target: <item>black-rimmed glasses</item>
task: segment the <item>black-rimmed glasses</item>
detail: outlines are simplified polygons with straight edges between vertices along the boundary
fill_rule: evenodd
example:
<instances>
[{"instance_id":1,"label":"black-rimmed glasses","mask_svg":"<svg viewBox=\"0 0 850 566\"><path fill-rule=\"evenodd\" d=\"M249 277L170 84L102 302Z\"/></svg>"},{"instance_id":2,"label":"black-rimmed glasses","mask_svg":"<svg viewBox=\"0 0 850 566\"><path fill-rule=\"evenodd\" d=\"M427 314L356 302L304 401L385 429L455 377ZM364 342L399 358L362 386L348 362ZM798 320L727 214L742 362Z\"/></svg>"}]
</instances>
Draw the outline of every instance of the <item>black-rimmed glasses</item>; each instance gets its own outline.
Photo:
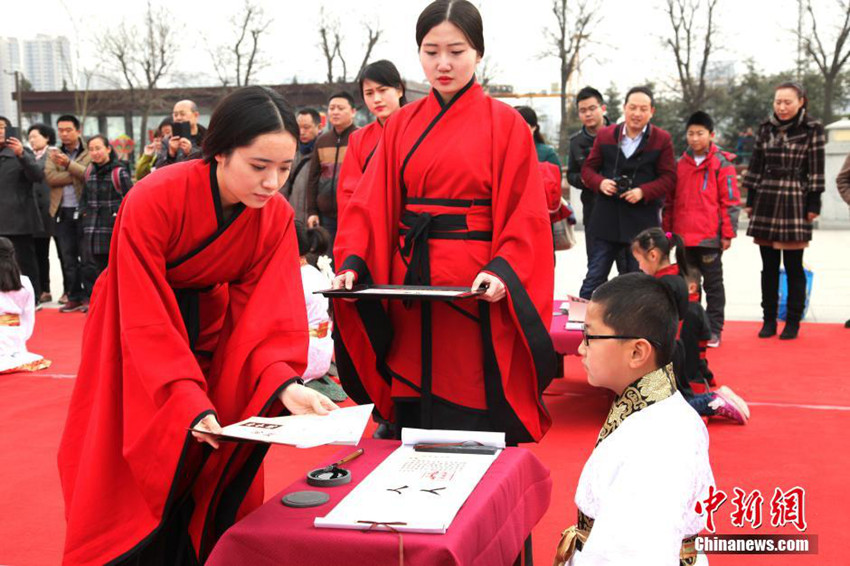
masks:
<instances>
[{"instance_id":1,"label":"black-rimmed glasses","mask_svg":"<svg viewBox=\"0 0 850 566\"><path fill-rule=\"evenodd\" d=\"M643 336L625 335L596 335L588 334L586 327L582 327L582 334L583 342L586 347L589 347L590 340L599 339L631 340L632 339L642 339L646 340L656 347L658 347L658 343L654 340Z\"/></svg>"}]
</instances>

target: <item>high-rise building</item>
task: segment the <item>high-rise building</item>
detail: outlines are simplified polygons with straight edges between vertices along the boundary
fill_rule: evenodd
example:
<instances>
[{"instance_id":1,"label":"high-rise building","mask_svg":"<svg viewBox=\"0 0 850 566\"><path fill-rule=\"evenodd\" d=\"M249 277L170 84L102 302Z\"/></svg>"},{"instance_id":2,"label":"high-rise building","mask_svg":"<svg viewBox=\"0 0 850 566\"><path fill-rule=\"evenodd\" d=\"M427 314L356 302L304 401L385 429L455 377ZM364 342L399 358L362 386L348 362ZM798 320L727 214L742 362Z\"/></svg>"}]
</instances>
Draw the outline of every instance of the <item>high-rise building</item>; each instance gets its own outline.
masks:
<instances>
[{"instance_id":1,"label":"high-rise building","mask_svg":"<svg viewBox=\"0 0 850 566\"><path fill-rule=\"evenodd\" d=\"M0 38L0 115L4 116L10 119L13 123L17 121L16 116L16 107L11 95L15 90L15 84L14 71L23 71L20 43L16 38Z\"/></svg>"},{"instance_id":2,"label":"high-rise building","mask_svg":"<svg viewBox=\"0 0 850 566\"><path fill-rule=\"evenodd\" d=\"M75 72L69 40L65 36L55 37L40 34L33 39L0 38L0 67L3 71L0 75L0 114L5 116L17 124L16 104L12 97L15 90L14 72L19 71L35 91L52 91L73 88Z\"/></svg>"},{"instance_id":3,"label":"high-rise building","mask_svg":"<svg viewBox=\"0 0 850 566\"><path fill-rule=\"evenodd\" d=\"M22 53L24 72L35 91L55 91L73 87L74 70L69 40L65 36L53 37L39 34L35 39L26 39L22 41L23 45Z\"/></svg>"}]
</instances>

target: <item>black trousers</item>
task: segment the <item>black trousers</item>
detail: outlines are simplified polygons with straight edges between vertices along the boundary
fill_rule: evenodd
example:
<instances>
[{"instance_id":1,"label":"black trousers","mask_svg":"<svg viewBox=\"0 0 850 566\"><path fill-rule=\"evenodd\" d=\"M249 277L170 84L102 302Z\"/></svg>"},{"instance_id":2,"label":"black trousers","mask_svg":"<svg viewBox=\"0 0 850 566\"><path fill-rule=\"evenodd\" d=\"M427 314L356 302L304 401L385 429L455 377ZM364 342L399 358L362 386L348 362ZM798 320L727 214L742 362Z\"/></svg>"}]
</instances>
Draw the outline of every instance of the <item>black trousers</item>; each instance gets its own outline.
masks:
<instances>
[{"instance_id":1,"label":"black trousers","mask_svg":"<svg viewBox=\"0 0 850 566\"><path fill-rule=\"evenodd\" d=\"M11 241L15 250L16 258L22 275L27 276L30 280L33 286L35 294L35 302L37 303L41 290L39 270L34 239L32 235L5 235Z\"/></svg>"},{"instance_id":2,"label":"black trousers","mask_svg":"<svg viewBox=\"0 0 850 566\"><path fill-rule=\"evenodd\" d=\"M95 282L100 274L106 269L108 261L108 254L94 254L90 252L90 246L85 237L84 240L81 269L82 273L83 291L86 299L90 299Z\"/></svg>"},{"instance_id":3,"label":"black trousers","mask_svg":"<svg viewBox=\"0 0 850 566\"><path fill-rule=\"evenodd\" d=\"M43 237L34 237L36 260L38 265L39 275L39 285L41 290L39 294L46 292L50 294L50 268L49 261L50 236Z\"/></svg>"},{"instance_id":4,"label":"black trousers","mask_svg":"<svg viewBox=\"0 0 850 566\"><path fill-rule=\"evenodd\" d=\"M768 246L760 246L763 268L761 275L762 295L762 307L765 320L776 320L778 313L779 278L780 263L784 263L788 285L787 308L787 320L797 322L801 320L805 308L806 288L806 279L803 264L803 250L778 250Z\"/></svg>"},{"instance_id":5,"label":"black trousers","mask_svg":"<svg viewBox=\"0 0 850 566\"><path fill-rule=\"evenodd\" d=\"M59 255L62 266L64 291L69 301L82 302L85 297L83 290L82 267L80 257L81 226L79 220L75 218L75 208L61 207L56 214L56 225L55 236L59 251Z\"/></svg>"},{"instance_id":6,"label":"black trousers","mask_svg":"<svg viewBox=\"0 0 850 566\"><path fill-rule=\"evenodd\" d=\"M589 234L587 228L591 221L593 210L595 204L596 194L589 189L582 190L581 199L583 207L583 224L585 228L585 240L587 259L587 267L590 271L594 241L594 238ZM615 258L615 264L619 275L630 272L631 266L627 261L626 253L631 257L630 249L624 248L618 252Z\"/></svg>"},{"instance_id":7,"label":"black trousers","mask_svg":"<svg viewBox=\"0 0 850 566\"><path fill-rule=\"evenodd\" d=\"M586 234L587 238L592 240L589 252L587 273L580 289L580 298L590 299L594 290L608 280L613 265L617 263L619 274L639 271L639 266L637 261L631 253L631 245L627 243L613 242L598 238L593 238ZM624 265L620 266L621 259Z\"/></svg>"},{"instance_id":8,"label":"black trousers","mask_svg":"<svg viewBox=\"0 0 850 566\"><path fill-rule=\"evenodd\" d=\"M719 335L722 331L725 319L725 307L726 299L723 278L722 255L722 249L718 248L696 247L686 247L686 259L689 265L697 267L701 272L703 281L702 285L706 295L707 306L706 310L709 320L711 333Z\"/></svg>"}]
</instances>

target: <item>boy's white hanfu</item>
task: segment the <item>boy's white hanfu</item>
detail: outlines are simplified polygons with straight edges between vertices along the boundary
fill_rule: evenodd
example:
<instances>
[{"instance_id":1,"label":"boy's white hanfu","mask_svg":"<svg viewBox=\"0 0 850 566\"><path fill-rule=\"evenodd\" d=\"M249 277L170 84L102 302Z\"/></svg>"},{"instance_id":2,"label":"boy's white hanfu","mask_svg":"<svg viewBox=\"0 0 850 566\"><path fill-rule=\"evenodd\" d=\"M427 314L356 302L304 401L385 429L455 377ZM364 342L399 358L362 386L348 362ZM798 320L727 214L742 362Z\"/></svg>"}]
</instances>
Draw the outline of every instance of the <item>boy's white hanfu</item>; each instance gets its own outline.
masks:
<instances>
[{"instance_id":1,"label":"boy's white hanfu","mask_svg":"<svg viewBox=\"0 0 850 566\"><path fill-rule=\"evenodd\" d=\"M31 337L35 324L34 291L28 276L21 276L22 288L16 291L0 292L0 373L7 373L21 371L34 371L48 367L50 363L41 356L27 351L26 342Z\"/></svg>"},{"instance_id":2,"label":"boy's white hanfu","mask_svg":"<svg viewBox=\"0 0 850 566\"><path fill-rule=\"evenodd\" d=\"M693 538L705 527L705 517L696 513L695 504L705 498L714 480L708 457L709 440L704 422L676 390L672 367L668 366L646 375L627 388L614 402L596 445L581 474L575 498L579 516L577 525L566 530L557 554L571 566L605 565L668 566L707 564L705 557L694 553Z\"/></svg>"}]
</instances>

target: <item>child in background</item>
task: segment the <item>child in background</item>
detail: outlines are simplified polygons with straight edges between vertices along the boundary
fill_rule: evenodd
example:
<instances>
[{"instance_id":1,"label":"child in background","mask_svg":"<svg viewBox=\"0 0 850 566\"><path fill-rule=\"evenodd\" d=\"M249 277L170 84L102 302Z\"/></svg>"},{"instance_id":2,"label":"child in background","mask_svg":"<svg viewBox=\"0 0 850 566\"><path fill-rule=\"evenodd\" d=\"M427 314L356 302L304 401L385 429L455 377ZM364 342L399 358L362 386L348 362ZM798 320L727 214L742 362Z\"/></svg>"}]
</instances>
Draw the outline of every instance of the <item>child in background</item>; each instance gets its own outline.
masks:
<instances>
[{"instance_id":1,"label":"child in background","mask_svg":"<svg viewBox=\"0 0 850 566\"><path fill-rule=\"evenodd\" d=\"M740 210L740 199L735 168L732 162L736 156L718 148L714 143L714 122L707 113L699 111L691 115L686 126L688 147L679 160L677 166L677 183L675 189L668 194L663 213L663 230L682 235L684 242L688 264L699 268L704 278L708 314L712 336L708 344L709 348L719 346L724 322L725 294L722 266L722 253L731 246L731 241L736 235Z\"/></svg>"},{"instance_id":2,"label":"child in background","mask_svg":"<svg viewBox=\"0 0 850 566\"><path fill-rule=\"evenodd\" d=\"M328 289L333 278L333 272L329 277L317 267L320 257L327 253L330 240L327 230L319 226L308 229L299 221L295 221L301 264L301 274L308 319L310 336L309 341L308 366L302 377L306 385L324 394L334 401L342 401L348 398L343 390L328 374L332 361L334 346L327 298L313 292Z\"/></svg>"},{"instance_id":3,"label":"child in background","mask_svg":"<svg viewBox=\"0 0 850 566\"><path fill-rule=\"evenodd\" d=\"M9 373L23 371L35 371L49 367L51 362L36 354L27 351L26 343L33 333L35 319L35 310L34 289L28 277L22 276L15 255L14 246L8 238L0 237L0 373Z\"/></svg>"},{"instance_id":4,"label":"child in background","mask_svg":"<svg viewBox=\"0 0 850 566\"><path fill-rule=\"evenodd\" d=\"M684 347L686 364L685 369L686 375L691 376L691 384L693 389L698 392L706 392L708 388L716 385L713 374L708 367L707 356L707 343L711 336L710 326L707 315L701 304L700 281L701 274L697 268L689 264L687 273L684 277L687 286L689 303L681 326L680 337Z\"/></svg>"},{"instance_id":5,"label":"child in background","mask_svg":"<svg viewBox=\"0 0 850 566\"><path fill-rule=\"evenodd\" d=\"M708 366L707 353L707 344L711 336L709 321L705 310L702 306L699 286L700 274L697 269L690 267L685 278L689 294L689 303L680 331L685 357L685 375L689 378L693 390L698 392L694 397L694 402L704 406L695 409L702 416L719 416L728 418L740 424L746 424L751 416L747 403L730 388L724 385L717 387L713 374Z\"/></svg>"},{"instance_id":6,"label":"child in background","mask_svg":"<svg viewBox=\"0 0 850 566\"><path fill-rule=\"evenodd\" d=\"M739 424L746 424L749 418L749 410L745 402L728 387L723 387L711 392L696 394L691 386L692 382L700 383L700 390L706 391L705 374L700 372L699 340L703 339L707 342L703 325L705 313L700 304L698 293L696 303L689 300L692 295L686 282L686 278L694 279L685 257L683 241L678 235L664 232L659 228L651 228L639 233L632 244L632 252L642 272L660 279L676 302L681 323L673 359L674 372L679 389L684 397L702 417L721 416L733 420ZM676 264L670 263L670 255L675 247ZM702 360L706 370L708 360Z\"/></svg>"},{"instance_id":7,"label":"child in background","mask_svg":"<svg viewBox=\"0 0 850 566\"><path fill-rule=\"evenodd\" d=\"M623 564L652 566L706 563L704 555L697 555L693 539L705 527L705 518L695 512L695 504L704 498L714 481L708 455L709 441L705 425L676 389L670 362L674 351L678 322L677 306L665 285L659 280L640 273L628 273L597 287L587 308L583 343L578 348L591 385L607 388L617 395L591 454L582 471L575 496L578 513L577 525L566 530L556 552L555 565Z\"/></svg>"}]
</instances>

